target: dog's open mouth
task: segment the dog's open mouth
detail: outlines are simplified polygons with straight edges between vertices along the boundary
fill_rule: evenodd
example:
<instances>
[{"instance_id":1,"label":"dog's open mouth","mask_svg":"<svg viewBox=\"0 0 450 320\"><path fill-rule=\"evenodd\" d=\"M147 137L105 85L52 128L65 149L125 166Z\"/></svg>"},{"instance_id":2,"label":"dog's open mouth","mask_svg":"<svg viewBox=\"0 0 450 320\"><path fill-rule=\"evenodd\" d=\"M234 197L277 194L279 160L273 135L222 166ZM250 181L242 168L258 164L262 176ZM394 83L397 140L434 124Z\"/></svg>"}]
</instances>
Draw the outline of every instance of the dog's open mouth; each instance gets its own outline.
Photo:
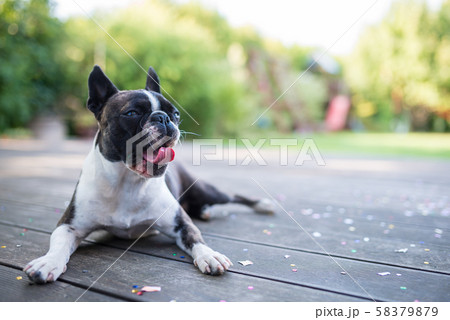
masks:
<instances>
[{"instance_id":1,"label":"dog's open mouth","mask_svg":"<svg viewBox=\"0 0 450 320\"><path fill-rule=\"evenodd\" d=\"M143 159L144 163L142 164L146 165L146 161L147 162L160 166L168 163L174 160L175 154L174 150L170 147L161 147L155 150L151 149L146 150L148 151L143 154Z\"/></svg>"},{"instance_id":2,"label":"dog's open mouth","mask_svg":"<svg viewBox=\"0 0 450 320\"><path fill-rule=\"evenodd\" d=\"M140 175L146 178L150 178L156 176L160 176L163 172L165 165L174 160L175 155L175 151L171 147L167 146L163 146L155 149L150 148L143 152L142 156L141 161L137 161L136 165L128 167L132 170L136 172Z\"/></svg>"}]
</instances>

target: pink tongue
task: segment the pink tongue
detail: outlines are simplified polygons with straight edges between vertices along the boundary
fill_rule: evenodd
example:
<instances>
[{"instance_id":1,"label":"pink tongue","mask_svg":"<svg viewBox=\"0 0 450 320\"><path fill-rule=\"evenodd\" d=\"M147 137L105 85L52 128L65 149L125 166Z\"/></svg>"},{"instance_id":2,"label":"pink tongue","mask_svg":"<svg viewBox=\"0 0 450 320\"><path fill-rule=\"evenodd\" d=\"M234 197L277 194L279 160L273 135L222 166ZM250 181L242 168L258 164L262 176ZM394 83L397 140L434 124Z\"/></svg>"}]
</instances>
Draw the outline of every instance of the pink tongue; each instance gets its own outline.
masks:
<instances>
[{"instance_id":1,"label":"pink tongue","mask_svg":"<svg viewBox=\"0 0 450 320\"><path fill-rule=\"evenodd\" d=\"M174 150L172 148L168 148L162 147L160 148L159 148L158 152L155 158L151 159L146 159L149 161L154 164L162 165L170 162L174 160L175 154Z\"/></svg>"}]
</instances>

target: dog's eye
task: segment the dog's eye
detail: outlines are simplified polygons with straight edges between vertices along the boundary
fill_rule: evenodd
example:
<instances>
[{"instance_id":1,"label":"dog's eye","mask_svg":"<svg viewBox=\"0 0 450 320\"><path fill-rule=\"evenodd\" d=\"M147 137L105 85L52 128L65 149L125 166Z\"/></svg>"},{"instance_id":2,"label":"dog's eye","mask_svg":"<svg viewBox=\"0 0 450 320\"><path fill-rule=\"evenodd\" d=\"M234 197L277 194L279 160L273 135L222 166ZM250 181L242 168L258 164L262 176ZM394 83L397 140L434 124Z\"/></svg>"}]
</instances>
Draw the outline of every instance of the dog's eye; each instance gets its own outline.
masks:
<instances>
[{"instance_id":1,"label":"dog's eye","mask_svg":"<svg viewBox=\"0 0 450 320\"><path fill-rule=\"evenodd\" d=\"M174 116L178 121L180 118L180 113L177 111L174 112Z\"/></svg>"},{"instance_id":2,"label":"dog's eye","mask_svg":"<svg viewBox=\"0 0 450 320\"><path fill-rule=\"evenodd\" d=\"M135 110L131 110L123 114L126 116L134 116L138 115L138 112L134 111Z\"/></svg>"}]
</instances>

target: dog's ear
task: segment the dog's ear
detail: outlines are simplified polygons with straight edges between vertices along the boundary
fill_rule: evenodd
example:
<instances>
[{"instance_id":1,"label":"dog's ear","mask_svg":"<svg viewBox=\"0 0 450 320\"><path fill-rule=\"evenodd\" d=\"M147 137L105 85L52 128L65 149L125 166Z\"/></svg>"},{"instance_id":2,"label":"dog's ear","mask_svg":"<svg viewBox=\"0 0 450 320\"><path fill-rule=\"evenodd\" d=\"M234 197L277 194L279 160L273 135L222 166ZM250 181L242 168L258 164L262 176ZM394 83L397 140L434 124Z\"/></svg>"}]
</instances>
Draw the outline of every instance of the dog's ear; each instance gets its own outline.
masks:
<instances>
[{"instance_id":1,"label":"dog's ear","mask_svg":"<svg viewBox=\"0 0 450 320\"><path fill-rule=\"evenodd\" d=\"M103 72L101 68L96 64L89 76L88 81L89 97L87 102L87 106L90 111L93 112L96 118L99 119L103 107L109 98L113 95L119 91Z\"/></svg>"},{"instance_id":2,"label":"dog's ear","mask_svg":"<svg viewBox=\"0 0 450 320\"><path fill-rule=\"evenodd\" d=\"M158 93L162 93L160 91L160 87L159 78L155 70L151 67L150 67L147 74L147 78L146 85L145 89L148 91L153 91Z\"/></svg>"}]
</instances>

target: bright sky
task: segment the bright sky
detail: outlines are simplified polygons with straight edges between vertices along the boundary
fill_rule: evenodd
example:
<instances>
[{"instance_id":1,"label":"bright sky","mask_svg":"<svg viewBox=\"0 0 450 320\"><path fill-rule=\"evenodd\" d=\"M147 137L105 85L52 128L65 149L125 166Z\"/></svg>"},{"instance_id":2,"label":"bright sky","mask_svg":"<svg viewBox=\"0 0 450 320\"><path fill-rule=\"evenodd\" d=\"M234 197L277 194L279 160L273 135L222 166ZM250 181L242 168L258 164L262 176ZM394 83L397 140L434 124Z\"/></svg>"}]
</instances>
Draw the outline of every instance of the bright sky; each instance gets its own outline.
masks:
<instances>
[{"instance_id":1,"label":"bright sky","mask_svg":"<svg viewBox=\"0 0 450 320\"><path fill-rule=\"evenodd\" d=\"M211 8L217 9L234 26L252 25L264 35L268 37L281 40L285 45L296 44L307 46L314 46L324 49L330 48L328 52L339 55L350 53L357 41L359 35L365 26L380 21L387 12L393 0L258 0L196 0ZM132 2L139 2L143 0L53 0L57 5L55 12L57 16L63 18L73 15L84 15L80 6L89 13L94 9L112 9L116 10L126 6ZM439 8L443 0L425 0L432 9ZM188 0L177 0L182 3Z\"/></svg>"}]
</instances>

